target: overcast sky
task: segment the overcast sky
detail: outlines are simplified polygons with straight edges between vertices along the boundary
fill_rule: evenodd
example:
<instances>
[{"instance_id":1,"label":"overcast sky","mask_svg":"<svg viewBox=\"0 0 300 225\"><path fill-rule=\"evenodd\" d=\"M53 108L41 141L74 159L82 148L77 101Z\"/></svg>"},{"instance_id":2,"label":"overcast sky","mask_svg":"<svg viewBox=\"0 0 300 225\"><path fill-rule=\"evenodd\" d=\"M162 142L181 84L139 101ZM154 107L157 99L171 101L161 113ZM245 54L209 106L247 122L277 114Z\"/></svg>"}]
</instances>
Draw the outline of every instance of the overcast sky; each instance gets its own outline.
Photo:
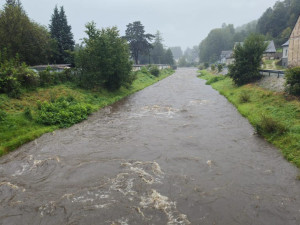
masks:
<instances>
[{"instance_id":1,"label":"overcast sky","mask_svg":"<svg viewBox=\"0 0 300 225\"><path fill-rule=\"evenodd\" d=\"M163 34L164 44L169 47L174 46L180 46L184 49L189 46L198 45L207 35L211 29L221 27L222 23L233 24L239 26L259 18L268 7L272 7L277 0L84 0L21 0L23 6L29 17L40 24L48 26L55 5L64 6L69 23L72 27L73 34L76 42L79 43L81 38L85 37L85 24L93 20L97 23L98 28L104 27L117 26L123 36L124 35L127 24L136 21L141 21L144 26L147 33L154 33L158 30ZM1 3L6 1L0 0Z\"/></svg>"}]
</instances>

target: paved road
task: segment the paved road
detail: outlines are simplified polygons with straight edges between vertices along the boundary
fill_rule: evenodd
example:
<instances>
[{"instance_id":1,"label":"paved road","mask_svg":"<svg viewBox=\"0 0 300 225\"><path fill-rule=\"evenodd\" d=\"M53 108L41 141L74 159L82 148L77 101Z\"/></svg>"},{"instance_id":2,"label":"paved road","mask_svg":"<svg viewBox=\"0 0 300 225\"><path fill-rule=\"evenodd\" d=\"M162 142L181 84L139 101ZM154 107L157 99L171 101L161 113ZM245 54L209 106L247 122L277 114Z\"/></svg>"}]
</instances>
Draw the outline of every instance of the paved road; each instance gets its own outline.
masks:
<instances>
[{"instance_id":1,"label":"paved road","mask_svg":"<svg viewBox=\"0 0 300 225\"><path fill-rule=\"evenodd\" d=\"M143 224L164 225L190 224L255 225L279 225L300 224L300 181L296 179L299 170L284 160L278 150L254 134L254 130L249 124L226 99L196 77L196 69L179 69L174 75L119 102L96 113L87 120L68 129L60 130L52 134L47 134L0 159L0 224L6 225L65 224L100 224L139 225Z\"/></svg>"}]
</instances>

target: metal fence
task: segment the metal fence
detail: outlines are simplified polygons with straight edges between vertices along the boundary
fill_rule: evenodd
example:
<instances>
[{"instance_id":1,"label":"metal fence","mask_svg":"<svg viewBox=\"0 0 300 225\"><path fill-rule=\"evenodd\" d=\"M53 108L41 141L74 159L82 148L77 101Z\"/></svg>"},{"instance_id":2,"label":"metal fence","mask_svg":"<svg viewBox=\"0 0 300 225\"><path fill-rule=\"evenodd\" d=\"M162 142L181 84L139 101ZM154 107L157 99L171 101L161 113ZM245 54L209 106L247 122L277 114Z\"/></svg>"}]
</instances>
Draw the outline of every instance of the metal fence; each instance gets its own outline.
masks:
<instances>
[{"instance_id":1,"label":"metal fence","mask_svg":"<svg viewBox=\"0 0 300 225\"><path fill-rule=\"evenodd\" d=\"M281 75L283 77L285 73L285 71L279 70L260 70L260 74L265 75L266 77L266 75L270 76L272 75L276 75L278 79Z\"/></svg>"}]
</instances>

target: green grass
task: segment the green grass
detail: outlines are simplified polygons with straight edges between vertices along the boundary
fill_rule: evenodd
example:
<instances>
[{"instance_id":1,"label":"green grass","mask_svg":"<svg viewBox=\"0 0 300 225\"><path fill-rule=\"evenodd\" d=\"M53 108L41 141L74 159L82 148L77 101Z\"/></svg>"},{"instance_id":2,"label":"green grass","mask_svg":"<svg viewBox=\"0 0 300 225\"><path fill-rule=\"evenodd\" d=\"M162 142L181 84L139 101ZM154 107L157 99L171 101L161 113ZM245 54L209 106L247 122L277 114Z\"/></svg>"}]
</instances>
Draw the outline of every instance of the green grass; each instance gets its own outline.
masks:
<instances>
[{"instance_id":1,"label":"green grass","mask_svg":"<svg viewBox=\"0 0 300 225\"><path fill-rule=\"evenodd\" d=\"M212 84L212 87L217 90L229 100L232 104L236 106L239 112L250 121L250 122L266 140L273 144L281 150L285 158L300 168L300 103L298 99L281 93L276 93L259 87L253 84L250 84L239 87L235 86L230 78L226 77L224 80L220 80ZM201 71L201 75L199 77L203 79L208 80L215 76L206 71ZM250 97L248 101L241 101L245 92L249 94Z\"/></svg>"},{"instance_id":2,"label":"green grass","mask_svg":"<svg viewBox=\"0 0 300 225\"><path fill-rule=\"evenodd\" d=\"M137 73L137 78L129 89L123 87L119 90L114 92L109 92L104 89L90 91L88 90L81 89L72 84L64 84L46 88L40 88L34 91L23 93L20 99L13 99L4 94L0 94L0 110L6 112L7 116L0 123L0 156L5 154L28 142L33 140L45 133L51 132L59 128L58 126L48 126L37 123L38 109L38 102L50 101L65 96L63 97L71 96L75 98L77 102L91 105L93 111L94 111L118 101L125 97L157 82L171 75L175 71L169 70L163 70L158 78L149 73L147 74L140 72ZM33 118L28 117L28 113L23 113L28 111L29 108Z\"/></svg>"}]
</instances>

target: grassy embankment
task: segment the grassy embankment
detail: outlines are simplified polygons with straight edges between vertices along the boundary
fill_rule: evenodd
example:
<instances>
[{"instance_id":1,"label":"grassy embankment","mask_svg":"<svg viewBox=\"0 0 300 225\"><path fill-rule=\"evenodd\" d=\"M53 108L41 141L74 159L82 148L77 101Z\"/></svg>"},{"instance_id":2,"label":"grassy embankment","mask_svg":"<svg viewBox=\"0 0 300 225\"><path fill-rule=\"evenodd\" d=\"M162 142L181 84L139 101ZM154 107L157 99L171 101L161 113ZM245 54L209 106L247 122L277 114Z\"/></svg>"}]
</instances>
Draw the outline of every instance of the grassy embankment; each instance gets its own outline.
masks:
<instances>
[{"instance_id":1,"label":"grassy embankment","mask_svg":"<svg viewBox=\"0 0 300 225\"><path fill-rule=\"evenodd\" d=\"M0 94L0 110L6 113L5 119L0 120L0 157L10 151L15 149L23 144L35 139L45 133L54 131L60 127L58 125L52 126L43 125L37 122L38 112L38 101L43 102L45 101L50 102L54 99L58 99L61 97L73 97L78 103L87 104L92 107L92 112L118 101L123 98L148 86L165 78L175 72L171 70L163 70L157 78L149 73L137 72L137 78L129 89L123 87L119 90L114 92L109 92L103 89L95 91L90 91L81 89L72 84L65 84L44 88L40 88L34 91L23 93L20 99L13 99L4 94ZM26 115L26 108L31 110L30 116Z\"/></svg>"},{"instance_id":2,"label":"grassy embankment","mask_svg":"<svg viewBox=\"0 0 300 225\"><path fill-rule=\"evenodd\" d=\"M206 71L201 71L201 75L199 77L203 79L208 80L208 84L211 84L213 88L217 90L228 99L231 103L235 105L240 113L249 120L251 124L255 127L258 133L281 150L285 158L300 168L300 104L299 99L287 96L283 93L276 93L259 87L253 84L250 84L239 87L235 86L229 77L219 76L214 75Z\"/></svg>"}]
</instances>

